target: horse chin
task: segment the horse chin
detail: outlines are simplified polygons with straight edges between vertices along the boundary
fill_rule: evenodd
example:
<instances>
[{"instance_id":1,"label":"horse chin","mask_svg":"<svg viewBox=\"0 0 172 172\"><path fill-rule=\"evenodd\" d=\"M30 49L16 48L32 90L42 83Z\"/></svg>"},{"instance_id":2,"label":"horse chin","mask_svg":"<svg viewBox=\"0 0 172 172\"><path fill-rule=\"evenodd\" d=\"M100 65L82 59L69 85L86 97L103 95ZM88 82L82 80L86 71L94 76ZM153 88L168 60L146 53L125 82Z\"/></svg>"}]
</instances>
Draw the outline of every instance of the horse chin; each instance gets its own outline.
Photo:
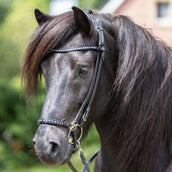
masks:
<instances>
[{"instance_id":1,"label":"horse chin","mask_svg":"<svg viewBox=\"0 0 172 172\"><path fill-rule=\"evenodd\" d=\"M63 151L66 152L65 154L61 153L62 154L57 154L57 155L53 157L48 155L44 155L44 156L37 154L38 158L40 159L43 164L53 166L63 165L69 161L71 157L73 152L74 152L74 146L70 144L68 144L68 146L67 151Z\"/></svg>"},{"instance_id":2,"label":"horse chin","mask_svg":"<svg viewBox=\"0 0 172 172\"><path fill-rule=\"evenodd\" d=\"M51 157L40 157L38 156L42 163L46 165L53 166L63 165L64 164L68 161L69 161L70 158L67 156L65 158L59 157L49 158Z\"/></svg>"},{"instance_id":3,"label":"horse chin","mask_svg":"<svg viewBox=\"0 0 172 172\"><path fill-rule=\"evenodd\" d=\"M68 159L65 159L61 160L57 159L51 160L53 159L49 160L51 159L44 159L44 160L39 158L43 164L47 165L48 166L54 166L65 165L63 164L67 163Z\"/></svg>"}]
</instances>

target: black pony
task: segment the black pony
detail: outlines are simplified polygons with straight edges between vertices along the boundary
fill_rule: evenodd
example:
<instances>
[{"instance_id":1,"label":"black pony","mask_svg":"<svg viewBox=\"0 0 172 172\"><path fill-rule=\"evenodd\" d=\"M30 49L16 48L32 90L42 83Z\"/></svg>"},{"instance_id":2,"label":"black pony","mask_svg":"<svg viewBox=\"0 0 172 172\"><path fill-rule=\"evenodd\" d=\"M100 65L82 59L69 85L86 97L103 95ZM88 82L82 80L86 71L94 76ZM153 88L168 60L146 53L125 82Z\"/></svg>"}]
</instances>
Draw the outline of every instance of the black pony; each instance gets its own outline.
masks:
<instances>
[{"instance_id":1,"label":"black pony","mask_svg":"<svg viewBox=\"0 0 172 172\"><path fill-rule=\"evenodd\" d=\"M105 41L105 46L104 59L96 94L89 115L88 119L83 126L84 134L88 131L90 125L94 122L100 135L101 147L96 159L95 168L95 172L160 172L171 171L172 151L172 50L160 41L155 39L147 30L136 24L127 17L123 16L112 16L109 14L93 13L94 17L100 20L102 24ZM91 50L79 51L75 51L64 53L55 53L54 50L63 49L61 50L84 46L97 46L98 40L97 29L95 25L82 10L73 6L73 10L57 16L50 16L35 9L35 15L39 26L32 36L30 43L26 51L25 61L22 73L22 78L26 81L28 98L32 94L37 94L39 75L43 74L45 78L47 95L40 119L50 119L59 120L70 124L74 119L87 94L94 72L97 55L97 51ZM41 124L38 129L33 140L36 152L39 158L46 164L63 164L69 161L73 151L69 150L68 135L69 130L60 126Z\"/></svg>"}]
</instances>

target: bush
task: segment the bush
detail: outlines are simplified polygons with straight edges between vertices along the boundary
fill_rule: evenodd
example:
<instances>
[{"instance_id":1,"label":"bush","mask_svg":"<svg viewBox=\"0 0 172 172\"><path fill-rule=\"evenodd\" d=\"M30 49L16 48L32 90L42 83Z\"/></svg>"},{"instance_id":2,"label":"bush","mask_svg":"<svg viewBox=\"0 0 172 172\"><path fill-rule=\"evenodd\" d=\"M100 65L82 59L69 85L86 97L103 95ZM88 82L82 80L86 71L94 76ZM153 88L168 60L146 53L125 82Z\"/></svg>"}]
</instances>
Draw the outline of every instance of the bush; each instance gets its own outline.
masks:
<instances>
[{"instance_id":1,"label":"bush","mask_svg":"<svg viewBox=\"0 0 172 172\"><path fill-rule=\"evenodd\" d=\"M35 132L37 128L37 121L40 115L41 107L43 102L42 98L42 103L38 103L38 105L33 107L34 106L29 106L32 107L32 108L27 110L24 96L20 96L20 88L15 88L11 82L1 78L0 83L0 88L1 92L0 97L0 119L1 123L0 128L0 168L12 168L23 165L29 165L34 162L33 158L33 154L32 143L31 141Z\"/></svg>"}]
</instances>

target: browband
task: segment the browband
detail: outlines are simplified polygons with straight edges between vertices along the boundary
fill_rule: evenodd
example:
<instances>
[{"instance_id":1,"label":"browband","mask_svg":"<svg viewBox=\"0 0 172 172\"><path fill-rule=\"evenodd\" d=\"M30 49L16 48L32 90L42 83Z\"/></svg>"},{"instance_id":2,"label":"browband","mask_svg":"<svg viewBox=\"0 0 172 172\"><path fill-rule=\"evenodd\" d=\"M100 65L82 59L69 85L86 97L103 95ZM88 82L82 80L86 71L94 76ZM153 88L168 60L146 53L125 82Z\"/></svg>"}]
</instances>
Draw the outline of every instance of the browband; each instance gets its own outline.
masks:
<instances>
[{"instance_id":1,"label":"browband","mask_svg":"<svg viewBox=\"0 0 172 172\"><path fill-rule=\"evenodd\" d=\"M92 50L99 51L99 47L97 46L83 46L81 47L77 47L66 49L62 49L54 50L53 48L52 52L59 53L64 53L76 51L83 51Z\"/></svg>"}]
</instances>

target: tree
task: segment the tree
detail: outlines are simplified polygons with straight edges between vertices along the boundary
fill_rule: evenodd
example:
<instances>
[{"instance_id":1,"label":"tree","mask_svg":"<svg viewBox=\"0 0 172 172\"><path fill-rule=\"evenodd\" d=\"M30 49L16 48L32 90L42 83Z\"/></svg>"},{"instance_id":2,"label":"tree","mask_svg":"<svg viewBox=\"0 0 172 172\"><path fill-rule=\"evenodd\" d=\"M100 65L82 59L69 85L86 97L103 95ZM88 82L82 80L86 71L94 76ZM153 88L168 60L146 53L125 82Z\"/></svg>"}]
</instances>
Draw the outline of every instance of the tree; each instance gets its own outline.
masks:
<instances>
[{"instance_id":1,"label":"tree","mask_svg":"<svg viewBox=\"0 0 172 172\"><path fill-rule=\"evenodd\" d=\"M3 23L7 15L10 10L10 0L0 0L0 24Z\"/></svg>"},{"instance_id":2,"label":"tree","mask_svg":"<svg viewBox=\"0 0 172 172\"><path fill-rule=\"evenodd\" d=\"M14 1L4 0L0 0L0 19L1 23L0 28L0 61L1 59L0 68L0 77L6 77L11 78L15 76L20 74L21 65L25 50L30 36L37 26L37 24L34 18L34 8L39 8L43 11L47 12L48 14L49 8L49 0L20 0Z\"/></svg>"}]
</instances>

